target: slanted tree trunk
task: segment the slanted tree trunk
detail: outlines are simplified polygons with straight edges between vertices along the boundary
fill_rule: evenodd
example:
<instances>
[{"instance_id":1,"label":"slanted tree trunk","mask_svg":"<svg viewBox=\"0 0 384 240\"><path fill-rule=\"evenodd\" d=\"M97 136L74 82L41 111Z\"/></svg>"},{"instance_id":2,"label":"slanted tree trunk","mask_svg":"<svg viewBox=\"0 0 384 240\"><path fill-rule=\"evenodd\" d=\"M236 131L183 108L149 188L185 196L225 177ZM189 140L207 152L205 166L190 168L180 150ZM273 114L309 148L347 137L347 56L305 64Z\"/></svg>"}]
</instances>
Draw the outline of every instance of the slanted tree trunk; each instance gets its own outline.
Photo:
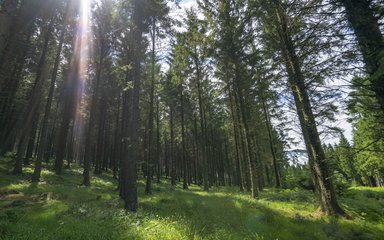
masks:
<instances>
[{"instance_id":1,"label":"slanted tree trunk","mask_svg":"<svg viewBox=\"0 0 384 240\"><path fill-rule=\"evenodd\" d=\"M384 111L384 38L380 30L378 20L374 15L373 11L370 7L371 0L339 0L344 5L346 14L349 22L357 38L358 44L362 53L368 74L370 75L370 79L372 84L371 88L375 93L382 110Z\"/></svg>"},{"instance_id":2,"label":"slanted tree trunk","mask_svg":"<svg viewBox=\"0 0 384 240\"><path fill-rule=\"evenodd\" d=\"M328 215L332 215L339 214L343 216L344 212L339 205L336 199L336 195L333 187L326 160L317 129L317 128L306 86L304 76L302 72L297 54L289 32L288 21L285 11L279 0L274 0L275 8L275 12L277 20L276 25L280 40L280 45L285 63L286 70L288 74L288 81L294 97L296 108L305 142L306 147L308 152L309 162L314 182L316 187L320 202L321 211Z\"/></svg>"}]
</instances>

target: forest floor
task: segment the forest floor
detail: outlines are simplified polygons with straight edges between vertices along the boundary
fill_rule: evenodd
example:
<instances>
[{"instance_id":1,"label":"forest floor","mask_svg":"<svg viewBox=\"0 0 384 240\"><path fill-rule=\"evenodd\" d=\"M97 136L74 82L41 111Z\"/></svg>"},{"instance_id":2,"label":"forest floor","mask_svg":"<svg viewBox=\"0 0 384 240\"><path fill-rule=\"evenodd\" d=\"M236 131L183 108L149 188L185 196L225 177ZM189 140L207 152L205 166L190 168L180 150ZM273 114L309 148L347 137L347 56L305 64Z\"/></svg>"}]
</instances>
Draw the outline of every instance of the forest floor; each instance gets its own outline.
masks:
<instances>
[{"instance_id":1,"label":"forest floor","mask_svg":"<svg viewBox=\"0 0 384 240\"><path fill-rule=\"evenodd\" d=\"M248 194L239 192L237 188L225 187L213 187L208 194L197 186L191 186L189 190L182 190L180 186L172 187L167 183L153 184L153 194L149 196L144 195L144 181L139 181L139 209L137 213L126 213L116 190L116 181L108 174L92 177L92 187L78 186L81 181L81 169L66 170L60 177L45 169L42 173L42 182L37 185L30 182L32 167L25 168L23 176L14 176L9 173L12 163L10 158L1 158L0 163L0 239L151 239L296 239L383 239L384 233L384 188L355 187L347 189L339 198L341 204L352 218L351 220L326 217L317 212L313 193L305 190L285 190L267 189L263 191L259 200L250 199Z\"/></svg>"}]
</instances>

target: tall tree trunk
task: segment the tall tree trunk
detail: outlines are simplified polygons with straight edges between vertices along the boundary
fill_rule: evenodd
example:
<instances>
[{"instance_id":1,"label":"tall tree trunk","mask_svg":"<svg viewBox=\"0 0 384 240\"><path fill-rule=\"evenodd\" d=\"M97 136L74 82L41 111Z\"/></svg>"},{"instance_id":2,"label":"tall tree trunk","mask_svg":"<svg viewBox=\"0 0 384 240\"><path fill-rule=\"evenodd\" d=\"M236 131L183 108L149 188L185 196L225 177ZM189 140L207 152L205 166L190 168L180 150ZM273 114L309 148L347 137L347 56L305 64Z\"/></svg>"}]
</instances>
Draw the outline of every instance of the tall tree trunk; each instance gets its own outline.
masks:
<instances>
[{"instance_id":1,"label":"tall tree trunk","mask_svg":"<svg viewBox=\"0 0 384 240\"><path fill-rule=\"evenodd\" d=\"M96 82L95 84L91 102L90 107L90 116L88 122L88 126L85 138L85 150L84 161L83 180L82 184L86 186L90 186L90 172L91 164L93 156L94 145L93 138L93 129L95 125L96 121L96 116L98 108L100 85L102 70L102 65L103 59L102 54L100 54L97 66L96 78Z\"/></svg>"},{"instance_id":2,"label":"tall tree trunk","mask_svg":"<svg viewBox=\"0 0 384 240\"><path fill-rule=\"evenodd\" d=\"M15 129L17 126L17 113L14 105L17 89L18 91L22 77L27 53L30 49L30 42L34 29L32 27L26 34L24 42L21 46L17 47L11 55L16 55L15 63L13 64L13 68L8 74L9 68L0 68L0 77L5 79L3 83L0 80L0 85L2 85L0 92L1 97L0 98L0 155L12 149L14 141L14 137L12 133L17 131Z\"/></svg>"},{"instance_id":3,"label":"tall tree trunk","mask_svg":"<svg viewBox=\"0 0 384 240\"><path fill-rule=\"evenodd\" d=\"M122 196L125 203L125 209L134 212L136 212L138 206L137 185L137 164L139 141L138 133L140 113L139 100L141 77L142 50L143 48L142 44L143 38L143 18L144 16L142 2L138 0L134 0L133 3L133 17L132 15L133 26L131 30L132 38L131 46L133 50L132 55L132 67L129 78L133 80L133 88L125 92L125 100L123 106L125 109L125 113L129 116L124 116L129 118L125 122L126 126L123 132L125 140L124 145L125 154L123 160L121 180Z\"/></svg>"},{"instance_id":4,"label":"tall tree trunk","mask_svg":"<svg viewBox=\"0 0 384 240\"><path fill-rule=\"evenodd\" d=\"M29 165L32 159L34 148L35 150L36 142L37 142L36 139L39 119L39 115L40 115L37 111L35 115L33 118L30 132L28 141L26 153L24 159L24 165Z\"/></svg>"},{"instance_id":5,"label":"tall tree trunk","mask_svg":"<svg viewBox=\"0 0 384 240\"><path fill-rule=\"evenodd\" d=\"M174 148L174 115L173 111L174 111L172 106L170 106L170 153L169 155L171 159L170 163L171 173L170 172L171 178L171 185L174 186L176 185L176 160Z\"/></svg>"},{"instance_id":6,"label":"tall tree trunk","mask_svg":"<svg viewBox=\"0 0 384 240\"><path fill-rule=\"evenodd\" d=\"M46 57L48 53L48 48L51 37L52 32L54 23L54 19L51 19L49 24L46 27L44 33L44 37L41 55L39 61L37 68L35 82L33 87L31 90L31 95L29 103L25 107L23 113L24 113L23 122L18 124L18 126L21 126L20 132L23 137L20 138L22 141L18 144L19 148L17 152L14 174L21 174L22 170L20 167L20 161L22 161L26 149L28 145L28 139L31 133L32 123L34 118L37 113L40 104L41 98L44 81L44 72Z\"/></svg>"},{"instance_id":7,"label":"tall tree trunk","mask_svg":"<svg viewBox=\"0 0 384 240\"><path fill-rule=\"evenodd\" d=\"M256 160L254 156L251 141L247 118L246 118L244 101L242 91L239 86L239 82L238 82L236 83L240 108L239 120L241 119L241 126L243 127L244 131L245 138L243 139L247 154L249 173L250 177L251 191L251 195L254 199L258 197L258 184L257 169ZM237 81L239 80L234 80ZM241 113L241 117L240 116Z\"/></svg>"},{"instance_id":8,"label":"tall tree trunk","mask_svg":"<svg viewBox=\"0 0 384 240\"><path fill-rule=\"evenodd\" d=\"M160 132L160 115L159 102L160 102L159 98L157 98L156 105L156 132L157 130L156 137L156 141L157 145L156 150L157 168L157 183L161 183L162 171L163 167L162 165L161 154L160 156L161 151Z\"/></svg>"},{"instance_id":9,"label":"tall tree trunk","mask_svg":"<svg viewBox=\"0 0 384 240\"><path fill-rule=\"evenodd\" d=\"M154 147L153 146L154 135L153 131L154 125L154 115L155 81L155 65L156 61L155 57L156 57L155 53L156 47L155 43L156 39L156 20L154 17L152 20L151 39L152 43L151 58L151 74L150 97L150 101L148 121L148 138L147 136L148 141L147 152L148 150L147 159L147 164L146 169L147 167L146 181L145 194L152 194L151 184L152 180L153 170L153 155L154 157L153 151Z\"/></svg>"},{"instance_id":10,"label":"tall tree trunk","mask_svg":"<svg viewBox=\"0 0 384 240\"><path fill-rule=\"evenodd\" d=\"M313 113L306 86L304 76L301 70L299 61L288 28L288 19L284 11L285 11L279 0L274 0L277 20L277 27L280 39L281 49L285 60L286 70L288 74L288 81L294 96L295 103L300 122L301 127L303 134L305 143L308 153L309 161L314 181L319 197L321 210L326 214L331 215L339 214L343 215L344 212L339 205L336 199L336 195L333 187L324 152L322 147Z\"/></svg>"},{"instance_id":11,"label":"tall tree trunk","mask_svg":"<svg viewBox=\"0 0 384 240\"><path fill-rule=\"evenodd\" d=\"M236 115L235 108L233 102L234 101L231 90L231 86L229 85L227 86L228 90L228 93L229 97L232 121L234 137L235 144L236 160L237 179L241 193L242 192L244 191L243 182L244 176L243 178L242 163L240 158L239 149L239 140L237 123L236 119L237 113Z\"/></svg>"},{"instance_id":12,"label":"tall tree trunk","mask_svg":"<svg viewBox=\"0 0 384 240\"><path fill-rule=\"evenodd\" d=\"M201 74L200 69L199 62L196 56L197 56L196 51L195 52L195 56L194 61L196 72L196 79L198 94L198 100L200 119L201 136L202 156L201 154L203 180L204 190L207 191L209 190L208 168L208 163L207 159L208 155L207 148L207 136L206 129L205 116L203 104L203 99L201 83Z\"/></svg>"},{"instance_id":13,"label":"tall tree trunk","mask_svg":"<svg viewBox=\"0 0 384 240\"><path fill-rule=\"evenodd\" d=\"M48 142L48 122L51 114L51 110L56 81L60 62L64 39L66 32L65 28L62 28L59 39L59 43L56 54L54 66L52 72L51 80L47 100L45 107L44 115L42 121L42 127L40 135L40 141L37 152L37 158L35 164L34 172L32 176L32 182L38 182L40 179L42 164L42 162L46 153ZM67 16L69 6L68 2L65 16Z\"/></svg>"},{"instance_id":14,"label":"tall tree trunk","mask_svg":"<svg viewBox=\"0 0 384 240\"><path fill-rule=\"evenodd\" d=\"M187 169L186 156L185 137L185 127L184 108L184 99L183 88L183 84L181 81L179 88L180 99L181 109L180 108L181 114L181 124L182 130L181 128L182 134L181 132L182 137L181 142L182 140L182 156L183 182L183 189L188 189L187 178Z\"/></svg>"},{"instance_id":15,"label":"tall tree trunk","mask_svg":"<svg viewBox=\"0 0 384 240\"><path fill-rule=\"evenodd\" d=\"M102 174L103 157L105 152L106 147L107 147L105 142L106 140L105 136L106 126L106 108L107 107L102 104L101 103L104 103L106 100L102 89L100 89L101 91L101 95L102 95L100 100L100 104L98 104L99 110L100 108L98 123L97 146L96 144L96 158L95 156L96 165L94 171L95 174Z\"/></svg>"},{"instance_id":16,"label":"tall tree trunk","mask_svg":"<svg viewBox=\"0 0 384 240\"><path fill-rule=\"evenodd\" d=\"M56 147L56 157L54 167L56 175L62 173L63 164L67 147L67 139L69 128L71 122L74 118L75 111L77 104L77 96L79 88L80 78L80 62L81 64L80 54L74 54L74 58L71 62L69 67L71 70L66 78L64 85L63 96L62 102L64 104L61 115L61 122L60 127L58 131L57 139L55 149ZM82 39L79 37L77 37L75 45L75 51L81 51L80 47Z\"/></svg>"},{"instance_id":17,"label":"tall tree trunk","mask_svg":"<svg viewBox=\"0 0 384 240\"><path fill-rule=\"evenodd\" d=\"M121 141L120 128L121 130L120 122L120 118L121 112L120 114L121 104L121 97L120 92L118 92L117 101L117 110L115 122L115 129L114 138L113 149L114 147L113 154L113 176L116 180L118 177L118 172L119 162L121 157L119 153L120 153L121 147Z\"/></svg>"},{"instance_id":18,"label":"tall tree trunk","mask_svg":"<svg viewBox=\"0 0 384 240\"><path fill-rule=\"evenodd\" d=\"M264 115L265 117L266 125L268 133L269 145L272 156L272 160L275 176L276 183L276 187L279 188L281 187L281 183L279 167L278 164L275 150L272 133L272 125L270 119L269 114L264 97L262 95L262 103Z\"/></svg>"},{"instance_id":19,"label":"tall tree trunk","mask_svg":"<svg viewBox=\"0 0 384 240\"><path fill-rule=\"evenodd\" d=\"M1 24L0 25L0 52L1 54L4 48L7 44L11 30L13 25L14 19L17 14L18 10L17 8L18 2L13 0L5 0L1 3L0 20Z\"/></svg>"},{"instance_id":20,"label":"tall tree trunk","mask_svg":"<svg viewBox=\"0 0 384 240\"><path fill-rule=\"evenodd\" d=\"M379 26L378 20L374 15L373 11L370 7L371 0L340 0L344 6L348 20L355 33L361 51L363 56L367 71L369 74L372 85L371 88L375 93L382 110L384 111L384 39Z\"/></svg>"}]
</instances>

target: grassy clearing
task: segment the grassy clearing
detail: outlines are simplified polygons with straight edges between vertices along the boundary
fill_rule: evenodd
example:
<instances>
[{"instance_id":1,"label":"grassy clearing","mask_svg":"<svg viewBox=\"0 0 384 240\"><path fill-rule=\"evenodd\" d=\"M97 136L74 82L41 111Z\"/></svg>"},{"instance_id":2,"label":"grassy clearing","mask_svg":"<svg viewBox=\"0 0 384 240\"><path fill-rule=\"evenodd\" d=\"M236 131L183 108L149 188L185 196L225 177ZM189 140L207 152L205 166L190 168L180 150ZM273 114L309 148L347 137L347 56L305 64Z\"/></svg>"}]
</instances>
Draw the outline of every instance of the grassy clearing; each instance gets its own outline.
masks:
<instances>
[{"instance_id":1,"label":"grassy clearing","mask_svg":"<svg viewBox=\"0 0 384 240\"><path fill-rule=\"evenodd\" d=\"M60 177L45 169L42 174L42 183L33 186L29 181L32 169L26 167L23 177L14 177L7 172L9 159L2 159L0 166L0 239L280 239L381 239L384 234L384 188L370 188L354 187L344 192L340 199L342 205L354 219L352 220L338 219L321 216L317 213L313 193L301 190L282 190L268 189L263 192L259 200L253 200L236 189L227 187L213 188L207 193L197 186L192 186L187 192L179 187L174 188L165 183L153 185L154 193L150 196L144 195L144 182L140 182L140 210L134 214L125 212L115 190L117 182L107 174L99 177L92 176L92 187L86 188L78 185L81 181L81 173L80 169L68 170Z\"/></svg>"}]
</instances>

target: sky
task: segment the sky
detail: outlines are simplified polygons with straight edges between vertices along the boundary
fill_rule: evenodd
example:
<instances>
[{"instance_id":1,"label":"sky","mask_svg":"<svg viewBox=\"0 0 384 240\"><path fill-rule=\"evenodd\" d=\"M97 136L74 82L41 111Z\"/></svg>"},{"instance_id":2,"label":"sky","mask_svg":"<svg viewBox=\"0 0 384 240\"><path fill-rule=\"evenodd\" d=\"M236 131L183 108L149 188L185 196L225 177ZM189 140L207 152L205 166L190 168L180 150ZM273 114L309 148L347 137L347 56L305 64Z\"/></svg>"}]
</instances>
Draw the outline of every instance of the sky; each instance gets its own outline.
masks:
<instances>
[{"instance_id":1,"label":"sky","mask_svg":"<svg viewBox=\"0 0 384 240\"><path fill-rule=\"evenodd\" d=\"M193 6L196 6L196 1L194 0L182 0L180 4L181 7L184 8L188 9L189 8Z\"/></svg>"},{"instance_id":2,"label":"sky","mask_svg":"<svg viewBox=\"0 0 384 240\"><path fill-rule=\"evenodd\" d=\"M346 138L350 141L352 141L353 132L352 131L352 126L347 120L348 117L345 112L342 112L336 116L336 122L331 125L341 128L344 132L343 132ZM174 12L174 17L180 18L184 16L183 11L192 7L196 7L197 5L196 0L182 0L180 3L180 8L181 6L182 10L178 10ZM338 137L330 136L322 136L322 142L329 144L333 144L338 143L339 139ZM294 136L296 141L301 141L299 145L295 147L294 146L291 148L299 148L303 149L305 148L304 144L297 132L290 132L290 137Z\"/></svg>"}]
</instances>

